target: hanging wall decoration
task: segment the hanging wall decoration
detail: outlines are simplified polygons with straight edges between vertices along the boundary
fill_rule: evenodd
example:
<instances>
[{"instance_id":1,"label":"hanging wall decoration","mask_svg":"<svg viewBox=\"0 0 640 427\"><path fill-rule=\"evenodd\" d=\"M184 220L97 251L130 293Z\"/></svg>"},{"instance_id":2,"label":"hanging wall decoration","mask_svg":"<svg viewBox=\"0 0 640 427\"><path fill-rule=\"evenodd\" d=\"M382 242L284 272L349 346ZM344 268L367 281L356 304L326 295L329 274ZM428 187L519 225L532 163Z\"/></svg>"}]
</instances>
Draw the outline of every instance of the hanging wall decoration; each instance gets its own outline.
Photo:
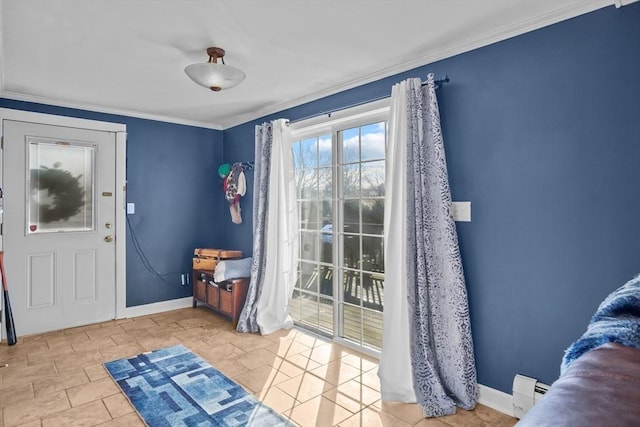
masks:
<instances>
[{"instance_id":1,"label":"hanging wall decoration","mask_svg":"<svg viewBox=\"0 0 640 427\"><path fill-rule=\"evenodd\" d=\"M244 196L246 192L246 180L244 172L244 165L241 163L234 163L230 168L228 164L223 165L219 168L218 172L220 176L224 176L223 187L226 200L230 203L229 208L232 221L235 224L241 224L242 222L241 210L239 201L241 196Z\"/></svg>"}]
</instances>

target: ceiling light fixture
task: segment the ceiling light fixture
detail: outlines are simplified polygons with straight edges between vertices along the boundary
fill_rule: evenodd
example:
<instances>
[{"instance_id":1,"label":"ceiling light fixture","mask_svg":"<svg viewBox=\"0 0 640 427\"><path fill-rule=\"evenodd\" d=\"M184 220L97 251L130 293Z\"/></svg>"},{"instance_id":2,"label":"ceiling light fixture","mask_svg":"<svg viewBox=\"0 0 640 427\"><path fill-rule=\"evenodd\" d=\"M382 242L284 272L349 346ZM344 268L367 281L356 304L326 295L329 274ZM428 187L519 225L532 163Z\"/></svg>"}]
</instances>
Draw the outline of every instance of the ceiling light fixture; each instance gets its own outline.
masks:
<instances>
[{"instance_id":1,"label":"ceiling light fixture","mask_svg":"<svg viewBox=\"0 0 640 427\"><path fill-rule=\"evenodd\" d=\"M206 51L209 56L209 61L206 63L199 63L188 65L184 70L187 75L196 83L213 91L218 91L236 86L245 79L245 73L239 69L234 67L225 65L224 60L225 50L218 47L209 47ZM220 58L223 64L217 63Z\"/></svg>"}]
</instances>

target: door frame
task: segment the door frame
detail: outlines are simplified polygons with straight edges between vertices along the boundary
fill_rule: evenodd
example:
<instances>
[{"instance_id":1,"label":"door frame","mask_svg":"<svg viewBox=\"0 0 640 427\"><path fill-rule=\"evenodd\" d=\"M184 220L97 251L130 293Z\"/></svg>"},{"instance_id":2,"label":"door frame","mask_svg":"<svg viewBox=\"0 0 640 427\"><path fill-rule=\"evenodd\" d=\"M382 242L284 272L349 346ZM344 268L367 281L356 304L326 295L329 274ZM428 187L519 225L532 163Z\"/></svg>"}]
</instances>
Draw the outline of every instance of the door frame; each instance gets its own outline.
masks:
<instances>
[{"instance_id":1,"label":"door frame","mask_svg":"<svg viewBox=\"0 0 640 427\"><path fill-rule=\"evenodd\" d=\"M115 251L115 308L114 319L120 319L125 317L126 305L126 216L125 212L126 190L126 124L99 121L19 110L0 108L0 137L4 137L2 133L4 120L9 120L56 126L76 128L114 133L115 139L116 170L115 195ZM0 150L0 187L3 187L4 170L3 166L4 160L3 152ZM6 339L4 324L0 331L0 339ZM0 235L0 248L4 249L3 235ZM4 319L0 319L1 325Z\"/></svg>"},{"instance_id":2,"label":"door frame","mask_svg":"<svg viewBox=\"0 0 640 427\"><path fill-rule=\"evenodd\" d=\"M296 141L327 135L331 135L332 145L332 159L338 159L342 157L342 150L337 137L339 131L350 128L383 121L388 123L390 111L390 97L348 108L333 113L328 117L324 115L296 122L291 125L290 145ZM344 290L344 267L340 260L344 260L344 247L339 231L343 228L344 214L340 206L340 201L344 199L341 189L341 177L340 173L342 166L337 160L332 160L332 204L333 243L332 254L334 271L333 278L333 329L330 338L333 342L352 348L376 358L380 358L380 351L364 344L362 334L360 344L340 336L345 325L343 310L345 305ZM326 337L328 333L318 327L303 327L315 334ZM323 297L319 291L315 292L318 298ZM361 316L365 309L359 306ZM363 320L360 327L362 333L364 326Z\"/></svg>"}]
</instances>

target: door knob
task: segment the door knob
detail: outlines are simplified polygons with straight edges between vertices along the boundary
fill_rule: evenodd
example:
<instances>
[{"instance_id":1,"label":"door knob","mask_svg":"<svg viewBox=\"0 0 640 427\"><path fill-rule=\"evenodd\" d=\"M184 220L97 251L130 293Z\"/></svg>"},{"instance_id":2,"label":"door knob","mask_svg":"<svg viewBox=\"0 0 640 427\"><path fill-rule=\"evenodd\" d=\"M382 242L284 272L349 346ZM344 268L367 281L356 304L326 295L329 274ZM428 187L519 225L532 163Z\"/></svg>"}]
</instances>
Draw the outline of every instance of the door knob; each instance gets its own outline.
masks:
<instances>
[{"instance_id":1,"label":"door knob","mask_svg":"<svg viewBox=\"0 0 640 427\"><path fill-rule=\"evenodd\" d=\"M108 235L104 237L105 242L111 242L113 241L113 237L112 235Z\"/></svg>"}]
</instances>

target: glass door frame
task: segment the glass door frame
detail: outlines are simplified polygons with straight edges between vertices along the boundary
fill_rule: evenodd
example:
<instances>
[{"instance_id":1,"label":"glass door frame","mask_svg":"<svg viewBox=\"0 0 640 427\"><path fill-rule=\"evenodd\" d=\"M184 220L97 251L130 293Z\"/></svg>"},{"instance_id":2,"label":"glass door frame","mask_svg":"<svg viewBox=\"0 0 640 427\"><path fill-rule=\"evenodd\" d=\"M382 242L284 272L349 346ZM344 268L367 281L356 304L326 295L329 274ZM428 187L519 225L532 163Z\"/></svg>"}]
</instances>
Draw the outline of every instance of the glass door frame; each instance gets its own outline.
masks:
<instances>
[{"instance_id":1,"label":"glass door frame","mask_svg":"<svg viewBox=\"0 0 640 427\"><path fill-rule=\"evenodd\" d=\"M343 268L344 252L343 236L339 231L343 225L344 213L338 195L342 195L341 162L336 159L342 159L342 148L337 136L339 132L350 128L359 127L384 121L388 123L390 107L389 97L381 100L342 110L327 116L317 117L291 124L290 144L307 139L330 135L332 146L332 193L331 197L332 209L332 241L336 242L340 239L339 244L332 245L332 254L334 275L332 279L333 295L333 332L330 338L335 342L376 357L380 354L379 350L363 345L363 340L359 343L343 337L344 320L342 308L344 304ZM328 336L328 332L310 326L302 325L302 327L322 336ZM363 321L361 301L361 319ZM361 323L361 338L363 325Z\"/></svg>"}]
</instances>

